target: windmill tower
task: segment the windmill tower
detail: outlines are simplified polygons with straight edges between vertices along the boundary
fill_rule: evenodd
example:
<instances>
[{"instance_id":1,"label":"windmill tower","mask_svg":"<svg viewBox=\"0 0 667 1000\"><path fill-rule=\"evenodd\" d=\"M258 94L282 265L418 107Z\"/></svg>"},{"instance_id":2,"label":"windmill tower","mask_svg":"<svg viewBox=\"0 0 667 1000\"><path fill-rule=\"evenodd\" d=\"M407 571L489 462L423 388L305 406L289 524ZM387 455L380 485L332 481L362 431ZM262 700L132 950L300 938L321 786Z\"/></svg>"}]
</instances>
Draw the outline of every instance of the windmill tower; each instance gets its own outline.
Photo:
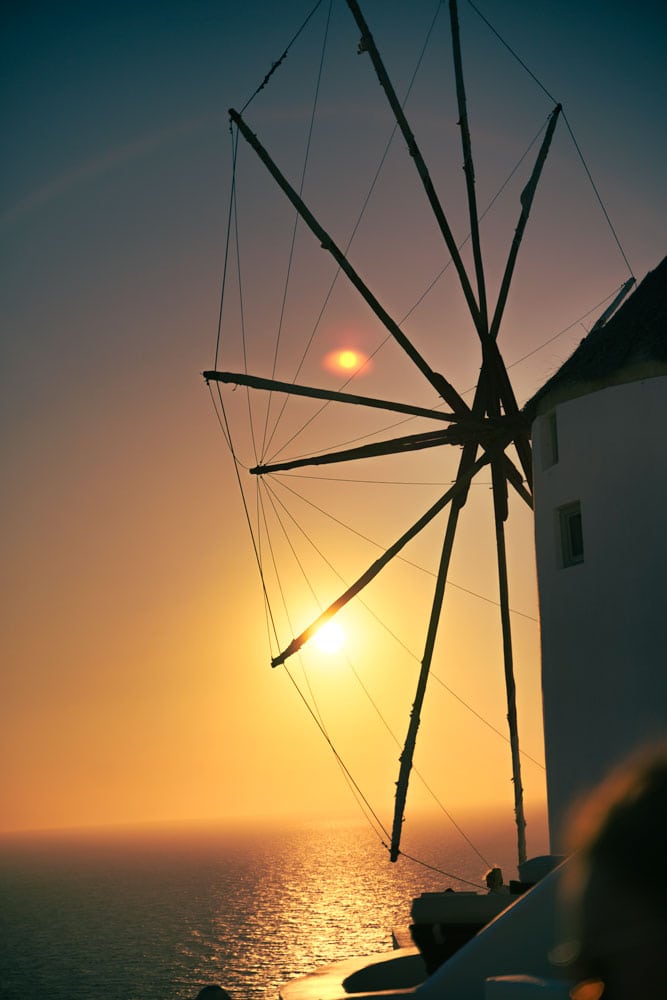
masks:
<instances>
[{"instance_id":1,"label":"windmill tower","mask_svg":"<svg viewBox=\"0 0 667 1000\"><path fill-rule=\"evenodd\" d=\"M667 736L667 587L665 571L667 564L667 460L664 435L667 401L667 257L605 325L597 324L574 353L524 408L532 424L534 468L535 530L541 628L543 702L551 849L558 852L565 816L575 800L598 783L611 768L639 746Z\"/></svg>"}]
</instances>

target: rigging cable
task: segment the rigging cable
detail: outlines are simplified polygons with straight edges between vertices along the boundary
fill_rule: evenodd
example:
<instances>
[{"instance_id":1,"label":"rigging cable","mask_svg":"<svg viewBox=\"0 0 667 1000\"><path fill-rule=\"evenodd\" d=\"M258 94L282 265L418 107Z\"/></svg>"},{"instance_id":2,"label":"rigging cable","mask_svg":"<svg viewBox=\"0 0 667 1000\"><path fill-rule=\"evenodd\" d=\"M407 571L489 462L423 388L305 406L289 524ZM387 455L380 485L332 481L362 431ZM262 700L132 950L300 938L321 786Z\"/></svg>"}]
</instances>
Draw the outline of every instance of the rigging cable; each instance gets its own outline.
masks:
<instances>
[{"instance_id":1,"label":"rigging cable","mask_svg":"<svg viewBox=\"0 0 667 1000\"><path fill-rule=\"evenodd\" d=\"M222 420L218 414L218 419L220 424L221 430L226 439L234 460L235 468L237 479L242 497L247 520L250 529L256 556L260 572L260 577L262 581L262 585L264 590L265 600L267 604L268 613L270 617L273 627L275 634L275 624L271 610L266 589L262 567L261 551L258 551L254 535L250 517L243 489L239 475L238 469L241 464L237 458L233 445L231 438L231 435L227 418L221 398L220 399L221 410L222 416ZM234 155L234 170L232 188L232 198L230 201L230 213L228 221L227 235L225 255L225 263L223 275L223 285L221 295L220 314L218 326L218 340L216 344L216 369L217 367L217 361L220 343L220 335L222 311L222 301L224 297L224 287L227 271L227 257L228 253L230 236L232 212L232 202L234 206L233 212L235 227L236 234L237 238L236 240L237 254L237 265L239 276L239 286L241 285L240 272L240 257L238 247L239 247L238 238L238 217L236 211L235 186L235 176L236 154L236 148L235 146ZM308 708L316 723L324 735L326 740L329 744L331 749L342 768L344 773L347 774L348 778L357 789L363 800L368 804L354 781L339 756L332 744L325 730L322 722L314 714L312 709L304 697L298 686L292 677L288 670L288 675L296 687L298 692ZM313 9L308 17L302 26L292 40L292 41L279 60L274 64L262 83L257 89L248 102L244 106L244 111L250 102L256 95L267 83L269 79L278 67L282 62L286 56L289 48L296 39L303 29L310 18L318 7L320 6L321 0L319 0L318 4ZM416 863L421 864L425 867L429 868L435 871L440 871L442 870L434 867L435 866L428 865L423 862L421 862L414 858L409 855L405 854L405 852L401 852L405 857L411 860ZM476 883L469 882L465 879L461 879L457 876L452 875L446 872L441 872L449 877L457 879L458 881L465 882L471 885L476 885ZM243 337L244 349L244 356L245 354L245 332L242 318ZM365 208L369 198L372 191L372 186L367 199L362 210L362 215ZM410 313L418 305L421 299L411 308ZM384 830L377 816L373 813L377 822L380 823L380 827ZM350 239L350 243L356 232L356 225L352 235ZM215 407L215 403L211 392L212 401L217 414L217 408ZM241 314L243 317L243 310L242 299L241 302ZM427 294L430 289L431 285L423 295ZM393 132L391 137L390 142L391 143L394 134ZM488 864L484 858L480 855L483 861ZM360 215L357 226L361 220L361 215ZM287 285L286 283L285 296L287 292ZM312 132L312 118L311 120L311 134ZM218 386L218 393L220 397L220 390ZM378 174L376 174L376 180L379 173L379 168L378 170ZM258 492L258 504L259 502L259 489ZM304 165L304 177L305 175L305 163ZM251 428L252 426L252 414L251 416ZM310 143L310 133L308 142ZM290 266L291 264L291 254L290 256ZM289 277L289 267L288 269L288 279ZM262 511L264 511L263 504L262 506ZM434 280L437 281L440 276ZM350 380L344 384L347 385ZM281 322L282 320L282 312L281 314ZM474 595L480 597L482 595ZM369 810L372 807L368 806ZM384 831L386 836L387 831ZM319 85L319 78L318 80L318 87ZM599 195L598 196L598 200L600 200ZM268 412L267 414L267 421L268 419ZM253 435L253 442L254 440L254 433ZM447 687L446 684L442 686ZM574 136L572 136L572 137L574 141ZM303 177L302 179L302 185L303 183ZM283 308L284 306L284 300L283 302ZM268 537L268 531L267 533L267 539ZM459 589L465 589L464 587ZM483 598L481 598L487 600L489 599ZM312 695L312 689L311 691L311 697ZM294 245L292 242L292 247ZM350 244L348 244L348 249ZM461 701L463 699L458 699ZM466 702L461 702L464 704ZM374 180L373 186L375 182ZM600 203L602 205L601 200ZM489 204L489 208L491 207ZM481 719L481 715L479 718ZM583 156L582 161L583 163ZM249 398L248 403L249 405ZM265 511L264 516L265 518ZM576 146L576 140L575 143ZM386 157L386 151L385 154ZM590 178L590 172L589 175ZM591 181L592 184L592 178ZM295 229L296 232L296 226ZM627 258L626 261L627 264ZM250 410L250 404L249 407ZM260 544L261 547L261 541Z\"/></svg>"},{"instance_id":2,"label":"rigging cable","mask_svg":"<svg viewBox=\"0 0 667 1000\"><path fill-rule=\"evenodd\" d=\"M299 189L299 197L303 196L303 190L307 171L312 138L321 82L330 24L332 5L333 0L329 0L329 4L323 39L313 102ZM289 285L292 269L296 237L300 218L296 209L287 266L287 272L284 285L276 339L271 377L275 379ZM263 457L277 429L277 421L267 442L268 425L273 395L270 391L265 414L265 422L261 453ZM284 401L281 413L285 405Z\"/></svg>"},{"instance_id":3,"label":"rigging cable","mask_svg":"<svg viewBox=\"0 0 667 1000\"><path fill-rule=\"evenodd\" d=\"M229 257L232 222L232 216L234 211L236 178L236 164L238 145L238 131L235 136L230 125L230 132L232 144L232 168L230 194L227 223L220 296L219 310L213 370L217 370L218 359L221 345L222 322Z\"/></svg>"},{"instance_id":4,"label":"rigging cable","mask_svg":"<svg viewBox=\"0 0 667 1000\"><path fill-rule=\"evenodd\" d=\"M471 881L452 874L438 867L425 862L408 854L404 850L399 850L399 855L407 859L420 866L437 873L474 887L484 889L487 887L479 883Z\"/></svg>"},{"instance_id":5,"label":"rigging cable","mask_svg":"<svg viewBox=\"0 0 667 1000\"><path fill-rule=\"evenodd\" d=\"M397 131L399 124L394 124L360 210L355 224L343 252L347 256L372 196ZM302 354L301 359L294 373L293 382L297 378L304 364L332 294L341 272L340 265L336 270ZM425 40L406 91L402 107L406 104L416 79L440 11L441 2L439 2L434 16L428 29ZM293 434L272 457L272 460L281 453L329 404L325 403ZM280 419L287 405L287 398L283 404L277 419L276 424ZM351 381L352 376L343 384L342 389ZM369 357L369 361L375 356L377 350ZM358 371L363 370L363 365Z\"/></svg>"},{"instance_id":6,"label":"rigging cable","mask_svg":"<svg viewBox=\"0 0 667 1000\"><path fill-rule=\"evenodd\" d=\"M247 524L250 532L253 549L257 565L265 601L272 617L268 592L264 575L261 558L257 546L253 527L242 481L239 474L239 462L237 461L226 413L219 388L218 389L219 400L221 408L218 412L210 385L209 392L215 413L222 430L224 422L223 435L226 439L233 459L235 473ZM275 632L275 623L272 624Z\"/></svg>"},{"instance_id":7,"label":"rigging cable","mask_svg":"<svg viewBox=\"0 0 667 1000\"><path fill-rule=\"evenodd\" d=\"M266 612L270 621L274 637L277 643L277 629L271 606L261 555L256 538L242 482L239 475L238 468L241 463L237 461L223 402L220 397L220 412L216 406L212 390L209 384L209 392L215 413L224 436L229 446L234 462L235 473L245 515L250 534L263 592ZM345 777L348 784L352 789L368 821L384 847L388 849L388 845L382 840L379 830L389 839L389 834L356 782L334 746L324 726L301 690L286 665L285 671L331 750ZM372 816L378 828L373 827ZM218 386L218 395L221 395Z\"/></svg>"},{"instance_id":8,"label":"rigging cable","mask_svg":"<svg viewBox=\"0 0 667 1000\"><path fill-rule=\"evenodd\" d=\"M450 811L443 804L434 790L427 782L420 770L413 765L413 770L424 787L447 818L471 848L488 868L492 867L491 863L487 860L468 835L454 818ZM354 666L350 658L346 653L345 658L349 668L382 723L398 748L402 749L401 743L391 728Z\"/></svg>"},{"instance_id":9,"label":"rigging cable","mask_svg":"<svg viewBox=\"0 0 667 1000\"><path fill-rule=\"evenodd\" d=\"M236 185L234 185L234 223L236 258L239 299L240 322L244 365L244 371L248 372L247 355L247 346L243 289L243 284L241 274L241 266L240 245L238 227L238 216L236 196ZM253 411L250 394L250 389L245 387L245 396L248 413L248 418L255 462L257 461L258 455L253 416Z\"/></svg>"},{"instance_id":10,"label":"rigging cable","mask_svg":"<svg viewBox=\"0 0 667 1000\"><path fill-rule=\"evenodd\" d=\"M563 110L563 117L570 135L608 225L618 248L631 276L634 277L634 273L608 214L569 122ZM527 65L512 48L483 14L472 0L468 0L468 3L501 43L551 101L555 104L560 104Z\"/></svg>"},{"instance_id":11,"label":"rigging cable","mask_svg":"<svg viewBox=\"0 0 667 1000\"><path fill-rule=\"evenodd\" d=\"M539 352L580 324L593 313L595 313L615 296L623 286L623 282L601 300L576 319L533 349L505 366L508 371ZM367 440L379 434L383 434L402 426L417 418L411 417L404 417L372 432L353 437L330 447L338 449ZM314 477L309 477L295 473L290 473L282 478L316 478L320 480L358 482L368 483L377 481L346 479L322 476ZM463 398L473 392L477 386L473 385L460 392ZM442 408L446 405L442 401L433 405L434 409ZM388 338L387 337L370 358L382 347ZM434 280L434 284L444 272L446 268ZM415 485L431 485L430 483L419 483ZM318 415L324 407L321 407L314 416ZM484 484L471 482L471 486ZM303 454L294 457L307 457ZM445 485L438 483L434 483L432 485Z\"/></svg>"},{"instance_id":12,"label":"rigging cable","mask_svg":"<svg viewBox=\"0 0 667 1000\"><path fill-rule=\"evenodd\" d=\"M548 117L529 144L498 190L479 217L480 222L484 219L507 186L543 132L548 121ZM395 125L385 149L356 223L345 250L346 255L358 229L392 142L398 126ZM399 322L400 327L404 323L438 283L452 264L451 256L447 262L405 314ZM271 457L272 462L331 404L326 401L302 425ZM295 372L294 379L298 376L327 305L335 283L340 273L339 267L326 296L307 345L301 363ZM386 335L364 363L340 386L338 391L344 390L378 354L392 338L390 334ZM406 95L405 104L413 84L428 41L428 36L426 41ZM367 439L384 431L378 431L352 439L350 443ZM458 246L459 251L467 244L471 237L470 231ZM415 418L408 418L389 425L384 430L403 424ZM433 406L437 408L444 405L441 401ZM435 23L435 18L429 30L429 37Z\"/></svg>"},{"instance_id":13,"label":"rigging cable","mask_svg":"<svg viewBox=\"0 0 667 1000\"><path fill-rule=\"evenodd\" d=\"M359 796L364 803L377 824L377 827L382 830L385 836L389 838L389 834L384 825L366 798L337 751L334 746L330 738L318 719L314 711L296 682L286 664L282 665L289 678L321 733L338 763L346 775L348 780L356 790ZM387 846L383 841L383 846Z\"/></svg>"},{"instance_id":14,"label":"rigging cable","mask_svg":"<svg viewBox=\"0 0 667 1000\"><path fill-rule=\"evenodd\" d=\"M303 502L348 531L382 551L384 551L384 547L374 540L349 524L343 521L300 493L285 484L284 479L297 478L297 477L284 476L286 477L275 477L274 482L280 483L282 487ZM451 582L452 587L495 606L499 606L499 602ZM436 575L431 571L398 553L397 558L402 562L431 576ZM512 613L537 623L536 617L511 609Z\"/></svg>"},{"instance_id":15,"label":"rigging cable","mask_svg":"<svg viewBox=\"0 0 667 1000\"><path fill-rule=\"evenodd\" d=\"M389 836L383 825L379 831L374 824L378 818L366 798L352 779L348 770L343 764L339 754L334 754L344 779L370 827L382 843L382 835ZM267 523L265 506L261 500L258 480L258 503L261 505L267 541L271 555L274 573L283 604L283 611L293 635L294 630L277 563ZM321 610L321 605L278 513L270 490L266 487L265 491L284 536L306 584ZM307 686L313 708L312 712L322 733L324 734L333 750L333 744L329 735L319 706L301 655L298 656L304 680ZM274 627L274 639L279 648L278 638ZM271 648L271 637L269 633L269 645ZM290 676L291 681L296 684L295 680Z\"/></svg>"},{"instance_id":16,"label":"rigging cable","mask_svg":"<svg viewBox=\"0 0 667 1000\"><path fill-rule=\"evenodd\" d=\"M297 521L294 516L273 490L271 490L275 498L297 529L344 586L348 586L347 582ZM361 596L357 595L357 599L368 613L414 661L419 662L419 658L382 619L378 616ZM480 714L434 673L431 674L443 688L485 725L505 741L509 742L508 737ZM343 523L310 501L281 484L286 489L318 511L363 539L382 550L382 547L369 538L350 526ZM520 754L544 771L544 765L522 749ZM432 572L423 568L399 555L397 558L406 563L433 576ZM465 591L497 606L496 602L470 591ZM530 620L535 621L531 616L522 615ZM281 521L281 527L285 530Z\"/></svg>"},{"instance_id":17,"label":"rigging cable","mask_svg":"<svg viewBox=\"0 0 667 1000\"><path fill-rule=\"evenodd\" d=\"M312 703L311 714L332 750L346 782L373 831L383 840L378 830L373 822L379 822L375 813L368 800L351 776L349 771L336 751L330 737L301 656L299 660ZM317 604L322 608L320 603L277 510L271 490L265 486L265 491L276 518L303 578ZM262 503L267 540L271 554L275 576L282 600L284 612L290 629L294 632L273 548L270 541L265 509ZM310 704L297 686L293 677L289 675L292 682L297 688L306 704ZM386 838L390 835L384 826L380 822L380 829ZM277 634L274 634L275 641L278 642Z\"/></svg>"},{"instance_id":18,"label":"rigging cable","mask_svg":"<svg viewBox=\"0 0 667 1000\"><path fill-rule=\"evenodd\" d=\"M306 540L341 582L345 582L342 577L320 549L298 523L290 512L271 488L267 486L267 494L272 500L272 506L277 520L288 543L290 549L307 585L321 610L321 605L286 530L284 523L276 507L277 502ZM488 861L441 801L417 768L412 768L436 803L458 832L487 867L492 867ZM386 720L372 696L364 684L349 658L346 654L345 658L349 668L381 721L394 742L400 749L401 744ZM309 682L308 687L320 721L322 732L327 732ZM363 605L384 628L384 623L372 612L366 603L362 600ZM396 639L397 637L387 628L390 634ZM274 560L274 570L278 571ZM409 652L404 644L400 644ZM367 801L364 797L364 801L368 807ZM465 704L460 697L458 700ZM481 718L478 713L473 713Z\"/></svg>"},{"instance_id":19,"label":"rigging cable","mask_svg":"<svg viewBox=\"0 0 667 1000\"><path fill-rule=\"evenodd\" d=\"M506 366L508 370L518 365L540 351L575 327L583 323L583 321L593 313L596 313L620 291L623 286L622 283L608 295L595 305L564 328L534 349Z\"/></svg>"},{"instance_id":20,"label":"rigging cable","mask_svg":"<svg viewBox=\"0 0 667 1000\"><path fill-rule=\"evenodd\" d=\"M270 69L260 84L243 106L240 113L243 114L247 108L254 99L266 86L273 75L281 65L287 56L290 49L302 32L314 14L321 4L323 0L318 1L307 16L305 20L291 40L282 54L272 65Z\"/></svg>"},{"instance_id":21,"label":"rigging cable","mask_svg":"<svg viewBox=\"0 0 667 1000\"><path fill-rule=\"evenodd\" d=\"M590 171L565 112L563 112L563 117L570 135L593 190L616 243L631 276L635 279L635 275L619 239Z\"/></svg>"}]
</instances>

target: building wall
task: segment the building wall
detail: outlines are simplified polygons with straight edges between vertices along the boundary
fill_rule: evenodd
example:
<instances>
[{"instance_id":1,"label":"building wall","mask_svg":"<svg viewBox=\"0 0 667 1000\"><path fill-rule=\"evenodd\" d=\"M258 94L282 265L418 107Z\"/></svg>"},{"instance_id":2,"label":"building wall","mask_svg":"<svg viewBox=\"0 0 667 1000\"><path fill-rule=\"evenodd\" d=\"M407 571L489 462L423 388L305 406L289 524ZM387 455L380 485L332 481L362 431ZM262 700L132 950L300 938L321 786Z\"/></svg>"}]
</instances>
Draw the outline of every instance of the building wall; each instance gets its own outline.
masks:
<instances>
[{"instance_id":1,"label":"building wall","mask_svg":"<svg viewBox=\"0 0 667 1000\"><path fill-rule=\"evenodd\" d=\"M562 829L569 806L633 749L667 735L667 377L661 376L598 390L560 404L536 420L533 426L535 493L535 524L541 628L543 699L550 831L553 851L562 850ZM564 566L559 509L580 503L584 561ZM553 461L553 413L557 430L557 461Z\"/></svg>"}]
</instances>

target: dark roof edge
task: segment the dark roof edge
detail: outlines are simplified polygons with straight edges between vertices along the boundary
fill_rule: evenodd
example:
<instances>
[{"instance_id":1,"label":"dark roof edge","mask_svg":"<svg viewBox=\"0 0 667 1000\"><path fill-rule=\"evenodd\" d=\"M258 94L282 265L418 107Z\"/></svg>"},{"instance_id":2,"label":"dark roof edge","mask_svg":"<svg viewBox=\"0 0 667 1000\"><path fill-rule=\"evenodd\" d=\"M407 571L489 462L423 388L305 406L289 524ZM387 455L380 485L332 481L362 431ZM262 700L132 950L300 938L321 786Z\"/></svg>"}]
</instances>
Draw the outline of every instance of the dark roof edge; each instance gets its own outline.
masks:
<instances>
[{"instance_id":1,"label":"dark roof edge","mask_svg":"<svg viewBox=\"0 0 667 1000\"><path fill-rule=\"evenodd\" d=\"M538 415L558 403L610 386L667 374L667 256L653 271L649 272L633 293L603 327L591 331L559 369L533 396L523 407L523 415L530 423Z\"/></svg>"},{"instance_id":2,"label":"dark roof edge","mask_svg":"<svg viewBox=\"0 0 667 1000\"><path fill-rule=\"evenodd\" d=\"M542 395L541 391L526 404L523 411L529 423L558 405L582 396L594 393L613 386L621 385L667 375L667 362L644 362L617 372L614 376L601 379L576 382L568 382L557 385Z\"/></svg>"}]
</instances>

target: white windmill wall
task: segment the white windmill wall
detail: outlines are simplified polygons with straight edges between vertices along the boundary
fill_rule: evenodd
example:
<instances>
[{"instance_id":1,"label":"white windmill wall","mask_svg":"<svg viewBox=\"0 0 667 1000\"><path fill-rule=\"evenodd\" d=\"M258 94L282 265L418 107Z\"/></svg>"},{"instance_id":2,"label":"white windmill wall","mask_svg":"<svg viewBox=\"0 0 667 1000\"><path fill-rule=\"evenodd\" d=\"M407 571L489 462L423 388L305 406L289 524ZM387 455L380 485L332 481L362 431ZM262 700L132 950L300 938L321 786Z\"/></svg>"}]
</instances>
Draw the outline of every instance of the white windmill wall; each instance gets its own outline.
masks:
<instances>
[{"instance_id":1,"label":"white windmill wall","mask_svg":"<svg viewBox=\"0 0 667 1000\"><path fill-rule=\"evenodd\" d=\"M558 404L538 417L533 424L536 550L541 620L542 676L551 851L560 851L563 822L573 801L602 778L612 766L642 744L667 735L667 375L603 388ZM579 502L583 535L583 561L564 567L559 509ZM553 461L553 418L555 413L558 459Z\"/></svg>"}]
</instances>

